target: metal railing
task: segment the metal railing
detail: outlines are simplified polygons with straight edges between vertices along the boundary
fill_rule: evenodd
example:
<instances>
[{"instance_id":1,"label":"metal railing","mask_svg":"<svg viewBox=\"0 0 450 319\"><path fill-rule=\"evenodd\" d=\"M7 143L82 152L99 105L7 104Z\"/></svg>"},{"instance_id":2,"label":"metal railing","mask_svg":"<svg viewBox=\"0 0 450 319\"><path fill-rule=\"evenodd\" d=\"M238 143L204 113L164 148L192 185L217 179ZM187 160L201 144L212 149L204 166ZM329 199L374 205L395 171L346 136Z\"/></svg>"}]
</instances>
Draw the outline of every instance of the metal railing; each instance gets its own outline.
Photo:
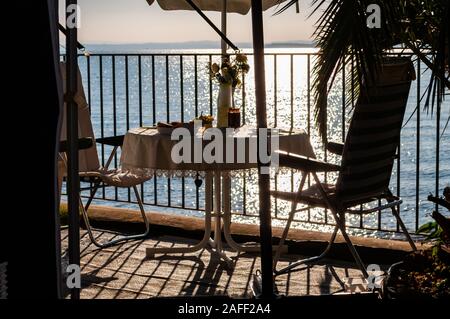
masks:
<instances>
[{"instance_id":1,"label":"metal railing","mask_svg":"<svg viewBox=\"0 0 450 319\"><path fill-rule=\"evenodd\" d=\"M215 114L217 85L210 77L207 68L211 62L220 61L220 55L216 53L148 53L142 54L94 54L78 57L96 136L101 137L125 134L128 129L138 126L148 126L160 121L188 121L202 112ZM441 142L448 139L448 133L442 134L439 111L433 117L421 114L421 97L429 77L429 72L424 73L420 62L415 62L417 79L412 85L402 137L391 182L392 191L404 199L402 214L408 217L406 221L408 228L414 231L427 219L427 214L434 206L423 201L429 192L437 192L445 186L439 176L449 179L449 143ZM267 106L270 126L301 127L310 135L317 155L324 160L338 160L321 147L314 123L314 97L311 92L313 67L316 53L300 53L278 52L266 54ZM156 176L141 187L142 197L145 204L154 206L186 209L200 212L203 208L203 187L197 188L192 180L187 178L167 178ZM344 68L329 95L329 136L344 141L351 112L345 105L346 91L345 72L351 71ZM238 216L257 217L255 189L256 175L243 171L241 177L233 180L233 213ZM390 219L384 220L380 211L368 217L356 216L347 220L349 227L377 233L398 233L398 225ZM242 88L235 96L236 103L241 109L243 123L254 124L256 120L253 91L253 76L251 71L243 80ZM308 210L295 220L303 225L320 226L333 224L333 220L326 211ZM129 190L103 188L96 199L126 203L134 203ZM272 182L275 188L282 186L293 190L298 182L297 174L291 173L284 176L275 176ZM285 207L277 199L273 204L273 216L275 221L284 220L286 216ZM102 145L99 151L103 165L110 149ZM118 166L120 153L114 158L113 165ZM323 178L333 180L336 176L326 174ZM252 57L250 53L249 62L252 66Z\"/></svg>"}]
</instances>

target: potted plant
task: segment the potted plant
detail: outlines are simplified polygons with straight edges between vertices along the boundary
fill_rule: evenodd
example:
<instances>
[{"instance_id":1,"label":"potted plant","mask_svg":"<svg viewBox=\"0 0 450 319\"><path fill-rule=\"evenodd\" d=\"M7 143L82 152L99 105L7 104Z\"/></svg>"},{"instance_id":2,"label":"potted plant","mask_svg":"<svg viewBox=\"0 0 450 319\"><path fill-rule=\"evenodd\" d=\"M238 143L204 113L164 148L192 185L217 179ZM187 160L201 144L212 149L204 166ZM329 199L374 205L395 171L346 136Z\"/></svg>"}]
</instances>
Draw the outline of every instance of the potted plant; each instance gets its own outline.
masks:
<instances>
[{"instance_id":1,"label":"potted plant","mask_svg":"<svg viewBox=\"0 0 450 319\"><path fill-rule=\"evenodd\" d=\"M383 286L383 294L385 298L393 299L416 298L450 299L450 219L435 211L432 215L434 220L423 225L419 228L418 233L422 233L426 235L425 242L429 242L432 244L429 248L408 254L402 261L391 266L389 270ZM437 203L450 210L450 202L447 195L450 191L448 187L444 191L444 198L438 198L430 195L428 199L433 202Z\"/></svg>"},{"instance_id":2,"label":"potted plant","mask_svg":"<svg viewBox=\"0 0 450 319\"><path fill-rule=\"evenodd\" d=\"M333 0L327 1L313 0L313 13L323 9L317 24L314 36L316 44L320 51L313 70L314 75L313 92L315 99L315 107L316 123L322 138L326 143L327 123L326 119L327 109L327 94L339 72L346 68L346 87L350 92L347 96L347 105L351 105L353 96L358 96L359 89L364 79L374 79L383 69L383 57L395 48L411 51L432 73L427 91L424 107L439 110L446 91L450 90L450 49L450 0ZM368 28L367 23L369 5L377 4L380 9L380 28ZM299 0L290 0L279 10L280 14L289 7L297 4Z\"/></svg>"}]
</instances>

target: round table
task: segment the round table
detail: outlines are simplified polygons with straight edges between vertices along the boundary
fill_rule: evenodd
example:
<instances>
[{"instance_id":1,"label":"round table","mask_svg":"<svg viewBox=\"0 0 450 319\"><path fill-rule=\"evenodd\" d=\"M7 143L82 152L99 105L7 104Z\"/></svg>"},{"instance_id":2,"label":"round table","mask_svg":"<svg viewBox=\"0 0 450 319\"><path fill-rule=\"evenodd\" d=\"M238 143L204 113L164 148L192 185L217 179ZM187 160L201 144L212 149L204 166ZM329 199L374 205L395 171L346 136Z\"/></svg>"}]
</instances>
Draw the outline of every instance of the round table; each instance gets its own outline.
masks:
<instances>
[{"instance_id":1,"label":"round table","mask_svg":"<svg viewBox=\"0 0 450 319\"><path fill-rule=\"evenodd\" d=\"M161 134L155 127L140 127L129 130L125 136L120 161L122 170L143 174L173 177L189 176L193 177L202 176L205 180L205 232L203 238L198 244L188 247L162 248L147 248L147 256L152 257L156 254L179 253L188 253L203 249L209 245L231 268L233 264L230 258L223 251L221 236L221 224L223 219L223 226L224 237L228 245L236 251L258 251L260 246L240 245L232 239L230 231L231 223L231 203L230 199L231 181L234 172L258 167L255 157L257 136L257 128L247 125L227 132L228 139L224 139L222 152L224 163L211 162L203 158L195 160L195 153L203 152L210 142L202 139L200 145L195 146L195 137L201 139L208 130L198 129L191 135L191 161L180 162L172 159L172 149L179 141L173 140L170 134ZM295 129L291 130L271 129L271 134L278 134L278 149L284 151L314 158L315 156L309 137L303 130ZM214 239L211 239L211 216L215 217ZM233 151L225 146L230 140L234 147L233 155L227 159L227 154ZM212 209L213 191L214 184L214 209ZM237 161L238 153L242 157ZM223 135L226 135L222 128Z\"/></svg>"}]
</instances>

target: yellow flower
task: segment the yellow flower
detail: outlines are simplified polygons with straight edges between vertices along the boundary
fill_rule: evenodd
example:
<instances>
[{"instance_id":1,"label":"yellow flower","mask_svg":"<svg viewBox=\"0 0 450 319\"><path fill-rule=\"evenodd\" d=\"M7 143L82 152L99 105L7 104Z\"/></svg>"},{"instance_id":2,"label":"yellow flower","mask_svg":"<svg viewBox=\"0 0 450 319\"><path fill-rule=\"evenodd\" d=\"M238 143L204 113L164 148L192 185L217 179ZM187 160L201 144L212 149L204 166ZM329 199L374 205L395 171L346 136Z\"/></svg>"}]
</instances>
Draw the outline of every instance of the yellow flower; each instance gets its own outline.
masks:
<instances>
[{"instance_id":1,"label":"yellow flower","mask_svg":"<svg viewBox=\"0 0 450 319\"><path fill-rule=\"evenodd\" d=\"M241 53L240 53L236 55L236 61L240 62L241 63L246 63L248 60L246 55Z\"/></svg>"},{"instance_id":2,"label":"yellow flower","mask_svg":"<svg viewBox=\"0 0 450 319\"><path fill-rule=\"evenodd\" d=\"M216 73L219 72L219 65L217 63L213 63L211 66L211 68L212 72Z\"/></svg>"}]
</instances>

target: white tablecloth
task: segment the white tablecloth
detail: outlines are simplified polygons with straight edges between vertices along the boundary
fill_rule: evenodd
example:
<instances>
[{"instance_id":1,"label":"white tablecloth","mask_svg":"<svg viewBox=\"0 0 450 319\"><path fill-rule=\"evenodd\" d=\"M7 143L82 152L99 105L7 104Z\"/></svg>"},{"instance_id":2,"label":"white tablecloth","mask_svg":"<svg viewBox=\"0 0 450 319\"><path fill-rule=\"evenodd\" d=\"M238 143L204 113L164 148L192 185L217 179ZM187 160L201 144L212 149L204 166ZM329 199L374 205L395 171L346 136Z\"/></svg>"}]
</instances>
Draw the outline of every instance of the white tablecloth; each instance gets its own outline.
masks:
<instances>
[{"instance_id":1,"label":"white tablecloth","mask_svg":"<svg viewBox=\"0 0 450 319\"><path fill-rule=\"evenodd\" d=\"M209 171L225 171L232 172L238 170L257 168L257 163L247 161L243 163L213 163L209 164L204 161L200 163L176 163L172 160L171 155L172 147L179 141L171 140L171 135L160 134L156 128L150 128L140 127L129 130L125 137L121 155L121 163L122 169L131 171L136 170L145 170L145 174L153 174L171 176L194 176ZM296 129L291 131L285 130L279 130L279 149L288 152L311 157L315 157L310 141L309 136L302 130ZM232 137L235 139L235 145L239 145L238 139L246 139L245 143L246 159L249 159L249 152L255 151L249 147L249 140L256 139L257 131L255 127L245 125L233 131ZM209 142L204 140L202 148Z\"/></svg>"}]
</instances>

